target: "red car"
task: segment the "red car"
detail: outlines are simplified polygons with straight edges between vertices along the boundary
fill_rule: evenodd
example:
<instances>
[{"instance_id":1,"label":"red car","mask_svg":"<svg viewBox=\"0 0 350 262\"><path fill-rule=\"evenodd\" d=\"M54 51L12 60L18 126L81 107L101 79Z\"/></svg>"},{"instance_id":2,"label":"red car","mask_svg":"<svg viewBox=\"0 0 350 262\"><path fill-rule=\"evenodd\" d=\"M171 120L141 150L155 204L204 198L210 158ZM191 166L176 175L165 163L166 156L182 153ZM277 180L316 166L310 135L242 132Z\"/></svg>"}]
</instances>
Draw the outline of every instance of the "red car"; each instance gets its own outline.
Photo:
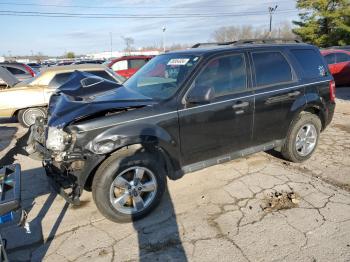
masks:
<instances>
[{"instance_id":1,"label":"red car","mask_svg":"<svg viewBox=\"0 0 350 262\"><path fill-rule=\"evenodd\" d=\"M335 80L336 85L349 85L350 83L350 52L342 50L333 49L331 50L322 50L321 52L324 57Z\"/></svg>"},{"instance_id":2,"label":"red car","mask_svg":"<svg viewBox=\"0 0 350 262\"><path fill-rule=\"evenodd\" d=\"M134 74L144 65L151 59L154 57L152 56L146 56L142 55L140 56L124 56L113 60L108 64L108 68L109 67L118 74L126 78L129 78Z\"/></svg>"}]
</instances>

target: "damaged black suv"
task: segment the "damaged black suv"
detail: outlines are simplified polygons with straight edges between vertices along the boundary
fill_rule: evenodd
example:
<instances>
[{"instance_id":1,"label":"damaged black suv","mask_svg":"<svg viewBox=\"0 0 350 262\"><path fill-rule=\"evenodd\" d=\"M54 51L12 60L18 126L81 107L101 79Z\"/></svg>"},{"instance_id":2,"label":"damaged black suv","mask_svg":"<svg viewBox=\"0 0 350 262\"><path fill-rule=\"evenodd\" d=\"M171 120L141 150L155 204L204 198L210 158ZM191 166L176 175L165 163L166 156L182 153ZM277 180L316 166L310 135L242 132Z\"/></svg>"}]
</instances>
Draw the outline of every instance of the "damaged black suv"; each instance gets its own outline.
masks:
<instances>
[{"instance_id":1,"label":"damaged black suv","mask_svg":"<svg viewBox=\"0 0 350 262\"><path fill-rule=\"evenodd\" d=\"M51 98L48 110L48 119L39 118L32 127L27 152L42 159L48 176L62 195L71 203L77 204L84 189L92 192L95 203L102 214L109 219L118 222L141 218L157 206L166 187L166 178L176 179L187 173L260 151L276 149L287 159L294 162L300 162L309 158L316 148L320 133L332 121L335 105L335 84L317 47L301 43L262 41L241 41L233 43L219 44L203 48L200 44L189 50L166 53L154 58L121 86L101 78L77 71Z\"/></svg>"}]
</instances>

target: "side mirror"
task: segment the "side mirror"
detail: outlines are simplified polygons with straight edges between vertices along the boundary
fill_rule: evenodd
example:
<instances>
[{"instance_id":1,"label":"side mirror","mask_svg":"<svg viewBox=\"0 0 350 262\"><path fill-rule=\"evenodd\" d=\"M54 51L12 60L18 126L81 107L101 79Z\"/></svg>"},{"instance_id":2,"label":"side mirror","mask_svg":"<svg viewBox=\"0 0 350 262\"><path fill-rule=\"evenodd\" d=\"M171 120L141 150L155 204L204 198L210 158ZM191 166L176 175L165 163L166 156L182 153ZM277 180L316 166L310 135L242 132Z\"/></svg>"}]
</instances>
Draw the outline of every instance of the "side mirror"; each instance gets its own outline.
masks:
<instances>
[{"instance_id":1,"label":"side mirror","mask_svg":"<svg viewBox=\"0 0 350 262\"><path fill-rule=\"evenodd\" d=\"M192 89L186 99L186 102L189 104L203 104L210 103L215 97L215 92L214 88L206 86L196 86L196 87Z\"/></svg>"}]
</instances>

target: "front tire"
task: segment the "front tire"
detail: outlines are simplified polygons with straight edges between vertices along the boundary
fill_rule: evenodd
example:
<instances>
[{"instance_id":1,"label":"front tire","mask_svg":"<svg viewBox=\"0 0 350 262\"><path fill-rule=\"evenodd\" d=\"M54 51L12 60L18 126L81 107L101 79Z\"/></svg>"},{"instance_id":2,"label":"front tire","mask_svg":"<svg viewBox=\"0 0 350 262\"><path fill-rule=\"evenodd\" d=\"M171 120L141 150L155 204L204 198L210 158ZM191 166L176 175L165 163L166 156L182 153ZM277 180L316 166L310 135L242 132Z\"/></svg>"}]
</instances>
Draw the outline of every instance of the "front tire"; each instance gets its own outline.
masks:
<instances>
[{"instance_id":1,"label":"front tire","mask_svg":"<svg viewBox=\"0 0 350 262\"><path fill-rule=\"evenodd\" d=\"M142 218L152 211L159 203L165 190L166 182L166 173L164 168L159 160L156 154L151 154L147 152L127 152L123 155L115 154L106 159L98 169L95 175L92 186L92 194L96 205L100 212L108 219L115 222L127 222L136 220Z\"/></svg>"},{"instance_id":2,"label":"front tire","mask_svg":"<svg viewBox=\"0 0 350 262\"><path fill-rule=\"evenodd\" d=\"M22 126L27 128L34 124L37 117L41 117L46 118L46 110L43 108L39 107L35 107L33 108L29 108L23 109L18 112L18 120L19 122Z\"/></svg>"},{"instance_id":3,"label":"front tire","mask_svg":"<svg viewBox=\"0 0 350 262\"><path fill-rule=\"evenodd\" d=\"M320 133L322 125L319 117L311 113L303 112L298 117L292 124L288 132L285 143L281 151L282 155L288 160L292 162L302 162L310 158L313 153L317 147Z\"/></svg>"}]
</instances>

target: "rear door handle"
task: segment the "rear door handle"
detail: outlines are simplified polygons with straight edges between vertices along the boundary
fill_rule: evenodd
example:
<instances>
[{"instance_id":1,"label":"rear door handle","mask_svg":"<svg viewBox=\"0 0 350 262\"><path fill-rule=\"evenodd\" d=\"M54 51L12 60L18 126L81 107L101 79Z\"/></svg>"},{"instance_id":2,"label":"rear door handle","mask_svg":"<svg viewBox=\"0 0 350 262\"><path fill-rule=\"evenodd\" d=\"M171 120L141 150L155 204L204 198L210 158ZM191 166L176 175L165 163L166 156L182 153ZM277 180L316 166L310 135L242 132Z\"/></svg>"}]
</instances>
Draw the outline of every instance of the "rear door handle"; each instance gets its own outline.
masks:
<instances>
[{"instance_id":1,"label":"rear door handle","mask_svg":"<svg viewBox=\"0 0 350 262\"><path fill-rule=\"evenodd\" d=\"M238 102L231 107L234 109L241 109L249 106L249 102L242 102L240 101Z\"/></svg>"},{"instance_id":2,"label":"rear door handle","mask_svg":"<svg viewBox=\"0 0 350 262\"><path fill-rule=\"evenodd\" d=\"M287 96L291 97L295 97L299 95L300 95L301 92L299 91L295 91L287 94L289 95Z\"/></svg>"}]
</instances>

